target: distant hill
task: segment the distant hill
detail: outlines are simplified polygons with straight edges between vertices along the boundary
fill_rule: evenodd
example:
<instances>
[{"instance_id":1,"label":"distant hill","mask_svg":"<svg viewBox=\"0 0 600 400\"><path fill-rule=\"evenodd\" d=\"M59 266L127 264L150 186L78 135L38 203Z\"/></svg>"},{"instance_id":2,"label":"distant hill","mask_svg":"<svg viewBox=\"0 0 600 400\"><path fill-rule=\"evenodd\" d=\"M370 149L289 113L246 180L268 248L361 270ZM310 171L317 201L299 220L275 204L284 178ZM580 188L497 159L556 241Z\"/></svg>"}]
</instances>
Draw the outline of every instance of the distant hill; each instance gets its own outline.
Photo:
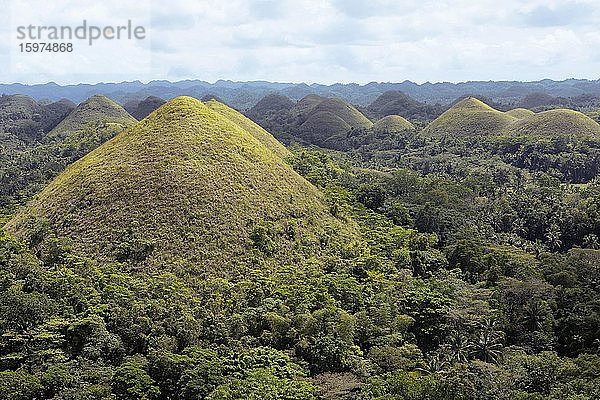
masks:
<instances>
[{"instance_id":1,"label":"distant hill","mask_svg":"<svg viewBox=\"0 0 600 400\"><path fill-rule=\"evenodd\" d=\"M517 108L506 111L506 114L510 116L514 117L518 119L521 119L529 117L535 114L533 111L527 109L521 108Z\"/></svg>"},{"instance_id":2,"label":"distant hill","mask_svg":"<svg viewBox=\"0 0 600 400\"><path fill-rule=\"evenodd\" d=\"M29 143L41 139L47 132L53 128L74 108L74 104L67 100L62 100L45 106L38 103L29 96L21 95L0 96L0 134L10 135L14 138Z\"/></svg>"},{"instance_id":3,"label":"distant hill","mask_svg":"<svg viewBox=\"0 0 600 400\"><path fill-rule=\"evenodd\" d=\"M355 107L341 99L325 97L313 94L309 94L295 103L283 95L272 93L265 97L246 113L249 117L262 126L268 129L279 139L287 143L297 142L325 147L330 147L332 143L331 139L343 136L351 130L370 129L374 124Z\"/></svg>"},{"instance_id":4,"label":"distant hill","mask_svg":"<svg viewBox=\"0 0 600 400\"><path fill-rule=\"evenodd\" d=\"M428 121L433 119L440 115L443 111L442 107L425 104L414 99L400 91L394 90L387 91L382 94L372 103L366 108L367 113L371 116L377 119L390 115L398 115L406 118L415 120Z\"/></svg>"},{"instance_id":5,"label":"distant hill","mask_svg":"<svg viewBox=\"0 0 600 400\"><path fill-rule=\"evenodd\" d=\"M536 92L534 93L529 93L518 103L518 107L523 108L529 109L541 107L546 106L558 105L562 105L563 102L559 99L553 96L549 95L545 93Z\"/></svg>"},{"instance_id":6,"label":"distant hill","mask_svg":"<svg viewBox=\"0 0 600 400\"><path fill-rule=\"evenodd\" d=\"M200 99L203 102L207 102L213 100L217 101L217 102L225 104L224 103L224 101L218 96L214 94L210 93L202 96Z\"/></svg>"},{"instance_id":7,"label":"distant hill","mask_svg":"<svg viewBox=\"0 0 600 400\"><path fill-rule=\"evenodd\" d=\"M318 146L322 146L332 137L347 133L353 129L367 129L372 127L373 123L359 111L354 107L340 99L318 99L314 97L302 99L298 104L299 107L292 109L292 113L297 111L300 125L298 128L297 133L300 138L310 143Z\"/></svg>"},{"instance_id":8,"label":"distant hill","mask_svg":"<svg viewBox=\"0 0 600 400\"><path fill-rule=\"evenodd\" d=\"M506 134L512 136L527 136L549 138L556 138L560 137L582 139L600 139L600 125L595 121L582 113L576 111L565 109L555 109L531 115L528 117L520 119L505 129Z\"/></svg>"},{"instance_id":9,"label":"distant hill","mask_svg":"<svg viewBox=\"0 0 600 400\"><path fill-rule=\"evenodd\" d=\"M289 111L295 104L291 99L283 95L276 93L270 93L262 99L247 112L247 114L250 118L263 116L270 113L274 113L284 111Z\"/></svg>"},{"instance_id":10,"label":"distant hill","mask_svg":"<svg viewBox=\"0 0 600 400\"><path fill-rule=\"evenodd\" d=\"M373 127L373 130L378 133L393 132L393 133L416 129L415 126L404 118L398 115L389 115L382 118L375 123Z\"/></svg>"},{"instance_id":11,"label":"distant hill","mask_svg":"<svg viewBox=\"0 0 600 400\"><path fill-rule=\"evenodd\" d=\"M64 119L47 135L47 138L52 139L59 137L64 137L77 131L87 130L93 127L98 127L104 129L109 129L118 132L126 127L135 123L136 121L125 109L115 102L103 95L94 95L84 102L80 104Z\"/></svg>"},{"instance_id":12,"label":"distant hill","mask_svg":"<svg viewBox=\"0 0 600 400\"><path fill-rule=\"evenodd\" d=\"M230 119L235 111L216 104L205 105L194 98L180 97L170 101L145 119L73 164L44 189L29 206L16 215L7 225L7 230L20 238L31 240L36 228L32 221L45 221L53 232L71 238L74 249L105 261L118 260L158 269L169 269L201 276L242 276L248 268L256 268L272 259L277 259L287 265L297 265L305 258L323 251L325 230L333 230L340 233L352 231L351 224L343 224L331 215L319 191L296 173L281 158L234 121L244 120L242 116Z\"/></svg>"},{"instance_id":13,"label":"distant hill","mask_svg":"<svg viewBox=\"0 0 600 400\"><path fill-rule=\"evenodd\" d=\"M514 107L524 107L519 102L528 95L536 93L543 93L549 96L572 99L561 106L572 108L586 107L585 111L600 107L600 81L595 80L575 79L556 81L546 79L533 82L505 81L475 81L455 83L446 82L417 84L411 81L397 82L373 82L363 85L353 83L343 84L338 83L329 85L298 83L282 83L262 81L238 82L221 80L213 83L199 80L187 80L175 82L160 80L144 83L137 81L129 82L67 85L63 86L52 83L34 85L12 84L0 84L0 93L9 94L24 94L38 100L44 99L57 100L65 98L78 103L86 99L93 94L103 94L121 103L134 99L143 99L149 96L155 96L166 99L182 95L190 96L209 101L204 96L208 95L238 110L249 110L268 94L277 93L296 101L310 94L333 98L340 98L351 104L366 107L376 101L378 97L389 91L398 91L420 103L448 105L456 98L472 94ZM409 119L430 120L438 116L443 110L433 114L426 110L419 110L408 116L398 108L385 111L391 114L397 114ZM366 111L371 118L378 119L384 115L372 115ZM595 97L592 104L586 98Z\"/></svg>"},{"instance_id":14,"label":"distant hill","mask_svg":"<svg viewBox=\"0 0 600 400\"><path fill-rule=\"evenodd\" d=\"M432 122L423 130L422 135L425 137L441 139L455 139L500 134L504 128L517 120L515 117L508 115L493 108L473 97L469 97L457 103Z\"/></svg>"},{"instance_id":15,"label":"distant hill","mask_svg":"<svg viewBox=\"0 0 600 400\"><path fill-rule=\"evenodd\" d=\"M155 96L149 96L141 101L131 101L123 105L124 109L136 119L141 120L147 116L152 112L167 102L163 99Z\"/></svg>"}]
</instances>

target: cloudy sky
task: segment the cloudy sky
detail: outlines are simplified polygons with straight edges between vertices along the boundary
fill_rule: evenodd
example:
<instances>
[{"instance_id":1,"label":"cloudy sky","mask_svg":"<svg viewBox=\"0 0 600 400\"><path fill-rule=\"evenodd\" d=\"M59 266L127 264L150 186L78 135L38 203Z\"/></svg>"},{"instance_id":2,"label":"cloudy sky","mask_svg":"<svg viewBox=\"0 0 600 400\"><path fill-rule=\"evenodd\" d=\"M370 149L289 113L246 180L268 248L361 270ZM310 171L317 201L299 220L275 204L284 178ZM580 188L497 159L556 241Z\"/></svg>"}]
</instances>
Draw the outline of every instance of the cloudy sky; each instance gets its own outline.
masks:
<instances>
[{"instance_id":1,"label":"cloudy sky","mask_svg":"<svg viewBox=\"0 0 600 400\"><path fill-rule=\"evenodd\" d=\"M50 81L61 83L166 79L171 80L200 79L212 82L219 79L320 83L412 80L418 82L485 80L526 80L579 78L598 79L600 74L600 2L593 0L540 1L492 0L226 0L137 0L133 2L118 0L91 1L71 0L35 1L0 0L0 9L11 11L0 16L0 82L44 83ZM85 41L73 40L74 52L66 54L30 54L20 53L16 27L31 25L76 27L84 21L102 27L126 24L128 20L147 29L147 38L143 40L101 40L89 47Z\"/></svg>"}]
</instances>

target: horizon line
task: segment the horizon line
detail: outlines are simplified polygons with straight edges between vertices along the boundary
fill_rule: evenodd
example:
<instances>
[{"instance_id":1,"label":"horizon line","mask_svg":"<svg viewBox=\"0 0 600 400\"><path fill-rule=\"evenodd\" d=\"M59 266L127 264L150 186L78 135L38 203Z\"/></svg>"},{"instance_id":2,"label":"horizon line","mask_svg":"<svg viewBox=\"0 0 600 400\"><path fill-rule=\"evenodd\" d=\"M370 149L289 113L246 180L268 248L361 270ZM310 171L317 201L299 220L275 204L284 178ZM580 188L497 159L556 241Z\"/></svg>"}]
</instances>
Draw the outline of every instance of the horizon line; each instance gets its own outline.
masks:
<instances>
[{"instance_id":1,"label":"horizon line","mask_svg":"<svg viewBox=\"0 0 600 400\"><path fill-rule=\"evenodd\" d=\"M311 86L316 85L320 86L351 85L366 86L370 84L396 84L411 83L420 86L426 85L447 84L451 84L456 85L470 83L536 83L546 81L550 81L559 83L570 81L586 81L591 82L600 81L600 78L580 78L570 77L558 80L550 78L543 78L536 80L511 80L507 79L495 80L491 79L487 80L445 81L425 81L421 83L407 79L400 81L371 81L366 83L356 82L341 82L325 83L321 82L291 81L286 82L282 81L271 81L263 79L249 80L239 80L225 79L221 78L211 82L197 78L193 79L185 79L177 80L161 79L141 80L141 79L117 81L103 81L89 82L67 83L58 83L53 80L42 83L0 82L0 85L7 86L13 85L32 86L56 85L61 87L70 86L88 85L92 86L104 84L124 84L139 83L143 85L148 85L154 82L167 82L173 84L188 82L197 82L211 85L215 85L220 82L237 83L263 83L287 85L303 85Z\"/></svg>"}]
</instances>

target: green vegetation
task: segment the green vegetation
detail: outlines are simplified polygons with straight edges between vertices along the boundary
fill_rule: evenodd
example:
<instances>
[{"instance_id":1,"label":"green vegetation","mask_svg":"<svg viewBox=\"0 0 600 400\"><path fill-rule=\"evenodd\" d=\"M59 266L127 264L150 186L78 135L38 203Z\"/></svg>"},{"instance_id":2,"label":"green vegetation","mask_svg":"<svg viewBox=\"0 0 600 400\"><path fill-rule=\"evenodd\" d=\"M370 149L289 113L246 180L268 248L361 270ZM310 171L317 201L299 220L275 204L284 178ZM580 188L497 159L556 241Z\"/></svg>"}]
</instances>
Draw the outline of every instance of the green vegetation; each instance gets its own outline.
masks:
<instances>
[{"instance_id":1,"label":"green vegetation","mask_svg":"<svg viewBox=\"0 0 600 400\"><path fill-rule=\"evenodd\" d=\"M269 133L224 104L181 97L171 101L69 166L14 216L11 206L1 209L5 230L0 232L0 393L2 398L64 400L281 399L590 400L600 398L600 216L600 145L589 128L576 135L575 128L590 124L578 114L561 111L512 117L473 99L462 100L434 123L435 133L418 120L413 129L392 130L393 126L409 126L405 119L385 118L387 129L360 127L328 137L324 144L337 151L282 147ZM273 118L294 139L301 119L328 112L335 116L313 126L320 129L343 115L317 109L324 99L310 96L289 109L285 101ZM57 137L56 143L85 142L89 129ZM29 164L20 174L46 172L45 165ZM13 203L17 192L7 192Z\"/></svg>"}]
</instances>

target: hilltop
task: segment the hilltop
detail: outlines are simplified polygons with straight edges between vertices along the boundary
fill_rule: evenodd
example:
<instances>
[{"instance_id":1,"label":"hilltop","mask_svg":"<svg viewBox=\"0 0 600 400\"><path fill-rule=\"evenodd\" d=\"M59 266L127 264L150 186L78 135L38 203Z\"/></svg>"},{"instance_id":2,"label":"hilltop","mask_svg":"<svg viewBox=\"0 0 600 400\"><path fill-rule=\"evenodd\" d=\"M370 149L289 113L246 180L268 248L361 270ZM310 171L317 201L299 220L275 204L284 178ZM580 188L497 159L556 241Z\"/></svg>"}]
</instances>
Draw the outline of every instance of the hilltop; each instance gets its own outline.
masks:
<instances>
[{"instance_id":1,"label":"hilltop","mask_svg":"<svg viewBox=\"0 0 600 400\"><path fill-rule=\"evenodd\" d=\"M204 104L213 111L218 113L243 129L259 141L266 147L280 157L284 158L290 155L290 152L268 132L260 126L242 114L220 102L214 100L210 100Z\"/></svg>"},{"instance_id":2,"label":"hilltop","mask_svg":"<svg viewBox=\"0 0 600 400\"><path fill-rule=\"evenodd\" d=\"M283 95L276 93L270 93L264 97L255 105L250 109L247 113L249 117L259 116L263 116L273 112L289 111L295 104L291 99Z\"/></svg>"},{"instance_id":3,"label":"hilltop","mask_svg":"<svg viewBox=\"0 0 600 400\"><path fill-rule=\"evenodd\" d=\"M428 125L422 132L423 136L431 138L446 139L454 139L493 135L498 134L509 125L517 120L516 118L494 109L486 104L475 98L469 97L457 103Z\"/></svg>"},{"instance_id":4,"label":"hilltop","mask_svg":"<svg viewBox=\"0 0 600 400\"><path fill-rule=\"evenodd\" d=\"M373 131L380 133L391 132L395 133L415 129L414 125L401 116L397 115L389 115L382 118L376 122L373 126Z\"/></svg>"},{"instance_id":5,"label":"hilltop","mask_svg":"<svg viewBox=\"0 0 600 400\"><path fill-rule=\"evenodd\" d=\"M151 267L182 266L197 273L230 274L242 273L244 265L255 265L274 257L288 262L297 261L321 248L320 242L327 229L347 231L337 219L330 215L319 191L296 173L277 155L231 118L234 111L216 103L206 105L191 97L179 97L169 102L133 127L123 132L70 166L43 190L32 203L8 223L7 229L18 237L31 240L36 234L31 221L45 221L53 232L70 238L76 250L106 261L117 260L141 263Z\"/></svg>"},{"instance_id":6,"label":"hilltop","mask_svg":"<svg viewBox=\"0 0 600 400\"><path fill-rule=\"evenodd\" d=\"M520 119L527 118L535 114L533 111L523 108L516 108L508 111L506 111L506 114L515 118Z\"/></svg>"}]
</instances>

